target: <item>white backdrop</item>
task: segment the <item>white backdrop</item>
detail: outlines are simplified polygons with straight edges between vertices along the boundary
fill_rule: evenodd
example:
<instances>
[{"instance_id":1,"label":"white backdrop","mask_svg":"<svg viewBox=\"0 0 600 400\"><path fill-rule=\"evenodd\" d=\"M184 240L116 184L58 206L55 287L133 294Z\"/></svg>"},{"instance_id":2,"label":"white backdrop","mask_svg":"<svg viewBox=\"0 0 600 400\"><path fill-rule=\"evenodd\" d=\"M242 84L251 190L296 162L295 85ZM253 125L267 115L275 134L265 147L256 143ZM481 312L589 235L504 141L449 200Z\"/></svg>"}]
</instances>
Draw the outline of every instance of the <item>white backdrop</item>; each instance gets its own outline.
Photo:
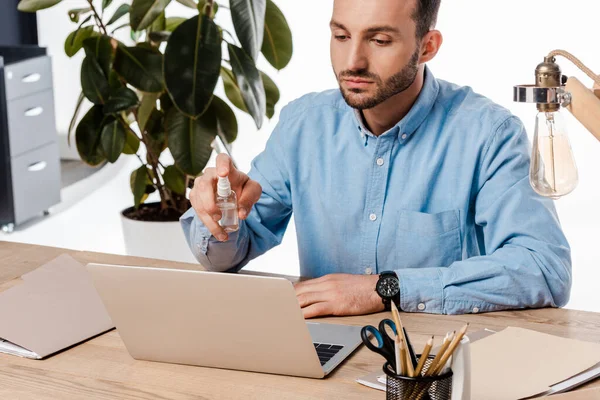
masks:
<instances>
[{"instance_id":1,"label":"white backdrop","mask_svg":"<svg viewBox=\"0 0 600 400\"><path fill-rule=\"evenodd\" d=\"M536 111L533 105L512 103L512 88L514 84L533 83L535 67L551 49L562 48L571 51L593 69L600 73L600 53L595 38L600 2L585 0L571 0L567 6L563 0L514 0L492 1L470 0L443 0L438 26L444 35L445 41L440 53L430 66L437 78L469 86L509 109L523 120L532 136ZM573 148L580 172L580 184L574 193L556 202L564 229L572 246L574 283L570 308L600 311L600 294L596 289L600 273L600 254L597 250L600 216L597 205L600 198L599 178L600 170L600 144L569 114L567 118ZM286 69L277 73L263 59L260 65L279 85L282 95L278 111L288 102L308 92L328 89L336 86L329 59L329 22L332 6L331 0L275 0L288 19L294 36L294 58ZM40 43L53 55L58 129L65 132L79 91L79 56L69 60L63 53L64 39L74 27L67 18L67 10L83 5L84 0L65 0L59 7L38 13ZM242 169L247 170L251 161L262 149L277 120L278 114L257 133L250 117L239 112L240 134L234 148L234 156ZM297 247L292 223L282 245L249 265L253 269L293 274L298 272ZM558 59L565 74L576 76L591 86L591 81L564 59ZM102 243L102 238L98 237L93 246L96 251L121 252L121 248ZM167 10L168 16L184 15L190 11L179 4L173 4ZM216 20L225 26L230 25L227 10L220 10ZM70 247L70 239L64 234L64 247ZM115 223L113 234L118 236L120 227ZM116 0L112 10L121 3ZM124 184L122 191L129 190Z\"/></svg>"}]
</instances>

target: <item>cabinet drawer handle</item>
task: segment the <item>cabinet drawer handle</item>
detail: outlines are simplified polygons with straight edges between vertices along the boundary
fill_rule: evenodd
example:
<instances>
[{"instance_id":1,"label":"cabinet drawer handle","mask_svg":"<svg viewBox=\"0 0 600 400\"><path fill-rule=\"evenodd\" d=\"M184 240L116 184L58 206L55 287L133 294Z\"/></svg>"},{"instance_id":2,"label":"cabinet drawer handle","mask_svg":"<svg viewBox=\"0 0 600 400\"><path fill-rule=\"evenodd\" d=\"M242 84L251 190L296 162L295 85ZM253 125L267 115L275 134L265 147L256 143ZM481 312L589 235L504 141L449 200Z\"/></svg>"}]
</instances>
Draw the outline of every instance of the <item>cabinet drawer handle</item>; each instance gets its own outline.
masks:
<instances>
[{"instance_id":1,"label":"cabinet drawer handle","mask_svg":"<svg viewBox=\"0 0 600 400\"><path fill-rule=\"evenodd\" d=\"M26 110L24 113L25 116L29 117L33 117L38 116L42 114L44 110L43 107L37 106L39 107L34 107Z\"/></svg>"},{"instance_id":2,"label":"cabinet drawer handle","mask_svg":"<svg viewBox=\"0 0 600 400\"><path fill-rule=\"evenodd\" d=\"M39 161L41 162L34 163L29 165L28 170L28 171L33 172L38 172L43 170L47 167L47 163L44 161Z\"/></svg>"},{"instance_id":3,"label":"cabinet drawer handle","mask_svg":"<svg viewBox=\"0 0 600 400\"><path fill-rule=\"evenodd\" d=\"M40 80L41 79L41 75L38 73L33 73L26 75L22 78L22 82L25 83L34 83Z\"/></svg>"}]
</instances>

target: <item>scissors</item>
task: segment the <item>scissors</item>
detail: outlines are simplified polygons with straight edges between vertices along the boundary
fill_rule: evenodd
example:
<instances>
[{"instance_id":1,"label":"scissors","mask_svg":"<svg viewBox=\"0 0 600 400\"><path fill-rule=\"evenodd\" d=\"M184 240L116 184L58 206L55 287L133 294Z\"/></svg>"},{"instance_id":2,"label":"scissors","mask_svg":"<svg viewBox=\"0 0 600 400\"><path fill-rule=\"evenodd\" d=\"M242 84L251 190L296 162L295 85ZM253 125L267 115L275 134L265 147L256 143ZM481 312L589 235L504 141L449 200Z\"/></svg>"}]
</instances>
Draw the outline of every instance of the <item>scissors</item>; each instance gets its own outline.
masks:
<instances>
[{"instance_id":1,"label":"scissors","mask_svg":"<svg viewBox=\"0 0 600 400\"><path fill-rule=\"evenodd\" d=\"M378 329L371 325L365 326L361 329L361 337L363 342L370 350L379 354L385 358L395 370L396 367L395 352L395 340L391 337L386 329L386 325L391 328L395 335L397 335L397 331L395 323L389 319L383 319L379 324L379 329ZM372 334L377 340L377 345L371 342L368 334Z\"/></svg>"}]
</instances>

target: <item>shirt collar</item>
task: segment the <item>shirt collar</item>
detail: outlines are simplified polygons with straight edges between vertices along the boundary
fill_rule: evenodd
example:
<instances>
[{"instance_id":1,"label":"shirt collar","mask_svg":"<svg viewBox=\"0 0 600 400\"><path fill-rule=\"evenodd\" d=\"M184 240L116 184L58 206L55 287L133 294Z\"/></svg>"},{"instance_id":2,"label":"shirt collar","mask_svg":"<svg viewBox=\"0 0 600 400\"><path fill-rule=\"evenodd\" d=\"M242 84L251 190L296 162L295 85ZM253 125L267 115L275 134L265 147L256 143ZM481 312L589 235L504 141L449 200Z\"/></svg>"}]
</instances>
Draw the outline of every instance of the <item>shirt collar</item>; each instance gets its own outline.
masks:
<instances>
[{"instance_id":1,"label":"shirt collar","mask_svg":"<svg viewBox=\"0 0 600 400\"><path fill-rule=\"evenodd\" d=\"M439 92L439 84L427 66L425 66L423 87L416 101L406 116L393 127L381 135L400 135L403 141L408 140L424 121L432 109ZM362 137L367 136L375 137L365 126L363 121L362 114L359 110L353 108L358 130Z\"/></svg>"}]
</instances>

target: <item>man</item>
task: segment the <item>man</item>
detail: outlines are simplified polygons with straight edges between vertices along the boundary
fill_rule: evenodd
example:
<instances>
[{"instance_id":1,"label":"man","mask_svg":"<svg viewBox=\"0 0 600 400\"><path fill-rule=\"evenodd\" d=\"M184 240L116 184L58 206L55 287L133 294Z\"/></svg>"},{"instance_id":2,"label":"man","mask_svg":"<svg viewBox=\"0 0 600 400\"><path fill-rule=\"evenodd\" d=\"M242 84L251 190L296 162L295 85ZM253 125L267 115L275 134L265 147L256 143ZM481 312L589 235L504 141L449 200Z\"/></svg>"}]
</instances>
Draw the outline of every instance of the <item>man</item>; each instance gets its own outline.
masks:
<instances>
[{"instance_id":1,"label":"man","mask_svg":"<svg viewBox=\"0 0 600 400\"><path fill-rule=\"evenodd\" d=\"M196 182L190 197L193 207L181 219L191 249L204 266L215 271L238 271L249 261L280 243L293 212L296 224L302 277L316 278L295 286L305 318L329 315L356 315L382 311L393 300L403 311L453 314L485 312L506 309L565 305L569 297L571 281L570 251L551 200L539 197L528 182L529 144L523 124L505 109L463 87L437 80L425 64L435 57L442 43L442 34L434 28L441 0L335 0L331 28L331 60L341 88L303 97L286 106L264 152L254 160L249 176L234 168L227 156L219 156L216 169L209 169ZM239 198L240 230L228 235L219 226L220 213L214 202L217 176L228 176Z\"/></svg>"}]
</instances>

